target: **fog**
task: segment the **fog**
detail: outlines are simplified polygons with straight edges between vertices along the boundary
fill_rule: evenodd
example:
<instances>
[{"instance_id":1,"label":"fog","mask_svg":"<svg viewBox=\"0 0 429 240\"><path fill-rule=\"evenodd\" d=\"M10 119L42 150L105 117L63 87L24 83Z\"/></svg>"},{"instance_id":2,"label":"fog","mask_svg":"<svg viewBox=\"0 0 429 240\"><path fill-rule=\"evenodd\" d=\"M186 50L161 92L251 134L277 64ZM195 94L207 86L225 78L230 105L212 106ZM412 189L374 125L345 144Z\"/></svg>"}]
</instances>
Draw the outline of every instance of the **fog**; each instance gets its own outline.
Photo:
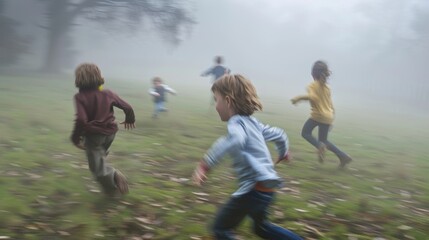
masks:
<instances>
[{"instance_id":1,"label":"fog","mask_svg":"<svg viewBox=\"0 0 429 240\"><path fill-rule=\"evenodd\" d=\"M72 75L74 66L82 62L93 62L98 64L106 78L129 79L148 81L158 75L171 85L183 84L201 86L208 86L209 78L200 77L201 72L212 66L214 56L221 55L232 72L243 74L253 81L261 93L281 97L286 101L293 95L305 93L305 86L311 82L310 70L313 62L320 59L327 61L333 73L330 82L333 91L334 101L338 104L350 103L375 105L389 102L397 111L411 108L429 114L429 84L426 78L427 58L429 54L429 0L335 0L325 1L307 0L303 1L287 0L202 0L188 2L196 23L187 34L179 37L183 40L178 46L165 41L157 31L147 23L132 31L107 31L94 23L81 19L74 27L72 32L74 53L71 66L64 71ZM30 34L37 47L32 48L31 54L14 67L20 69L38 69L47 44L44 30L40 27L45 19L38 1L6 1L4 14L18 21L22 33ZM34 10L28 14L28 8Z\"/></svg>"}]
</instances>

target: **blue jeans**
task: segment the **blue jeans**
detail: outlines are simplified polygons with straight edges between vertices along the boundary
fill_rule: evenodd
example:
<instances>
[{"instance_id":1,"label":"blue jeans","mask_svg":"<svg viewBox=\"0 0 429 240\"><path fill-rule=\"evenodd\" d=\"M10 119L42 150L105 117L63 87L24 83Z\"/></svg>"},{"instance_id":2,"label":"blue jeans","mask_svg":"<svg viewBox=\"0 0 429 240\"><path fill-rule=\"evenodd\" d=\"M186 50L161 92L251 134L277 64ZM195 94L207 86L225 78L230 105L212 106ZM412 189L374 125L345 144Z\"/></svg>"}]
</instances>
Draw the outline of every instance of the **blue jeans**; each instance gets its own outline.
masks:
<instances>
[{"instance_id":1,"label":"blue jeans","mask_svg":"<svg viewBox=\"0 0 429 240\"><path fill-rule=\"evenodd\" d=\"M303 240L298 235L288 230L270 223L267 218L269 205L272 203L274 196L274 192L262 192L253 190L245 194L237 197L232 197L222 208L217 215L214 224L213 229L216 239L228 240L229 239L235 239L232 230L239 225L239 224L247 215L253 220L253 230L255 234L264 239L279 240Z\"/></svg>"},{"instance_id":2,"label":"blue jeans","mask_svg":"<svg viewBox=\"0 0 429 240\"><path fill-rule=\"evenodd\" d=\"M167 110L165 107L164 102L165 101L161 101L159 102L155 102L154 104L154 108L153 117L155 117L161 112L163 112Z\"/></svg>"},{"instance_id":3,"label":"blue jeans","mask_svg":"<svg viewBox=\"0 0 429 240\"><path fill-rule=\"evenodd\" d=\"M302 137L315 147L318 148L321 146L321 143L325 144L326 148L334 153L340 158L346 155L346 154L339 149L332 143L327 139L328 135L329 129L331 125L318 122L310 118L306 121L304 125L301 133ZM315 127L318 127L318 139L314 138L312 134L312 132Z\"/></svg>"}]
</instances>

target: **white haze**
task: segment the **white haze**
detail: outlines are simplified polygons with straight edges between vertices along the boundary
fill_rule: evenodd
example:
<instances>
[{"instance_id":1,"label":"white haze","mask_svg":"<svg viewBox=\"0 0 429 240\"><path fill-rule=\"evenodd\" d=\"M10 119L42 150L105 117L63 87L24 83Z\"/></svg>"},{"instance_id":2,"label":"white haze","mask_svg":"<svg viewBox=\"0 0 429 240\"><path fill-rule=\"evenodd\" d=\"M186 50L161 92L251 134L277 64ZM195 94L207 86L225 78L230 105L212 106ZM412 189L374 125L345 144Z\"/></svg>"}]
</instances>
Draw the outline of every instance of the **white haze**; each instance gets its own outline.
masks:
<instances>
[{"instance_id":1,"label":"white haze","mask_svg":"<svg viewBox=\"0 0 429 240\"><path fill-rule=\"evenodd\" d=\"M193 2L196 24L180 45L172 46L162 40L156 32L146 25L134 33L122 34L104 31L100 26L85 22L75 28L74 32L76 55L76 64L89 61L97 63L107 77L148 81L155 76L163 77L170 85L184 84L208 87L209 79L200 77L200 73L212 65L214 56L221 55L225 57L225 63L233 72L245 75L255 82L260 93L283 97L286 102L293 95L305 92L305 86L311 81L310 68L315 60L322 59L327 61L333 72L330 82L335 100L339 104L350 102L374 105L388 103L399 111L412 107L420 112L429 113L429 85L426 74L427 60L429 53L429 0L331 0L327 1L309 0L216 0L201 0ZM13 1L9 6L9 14L18 18L26 16L21 3ZM25 27L38 29L36 24L43 18L39 16L32 24L26 23ZM39 49L43 50L46 40L38 38Z\"/></svg>"}]
</instances>

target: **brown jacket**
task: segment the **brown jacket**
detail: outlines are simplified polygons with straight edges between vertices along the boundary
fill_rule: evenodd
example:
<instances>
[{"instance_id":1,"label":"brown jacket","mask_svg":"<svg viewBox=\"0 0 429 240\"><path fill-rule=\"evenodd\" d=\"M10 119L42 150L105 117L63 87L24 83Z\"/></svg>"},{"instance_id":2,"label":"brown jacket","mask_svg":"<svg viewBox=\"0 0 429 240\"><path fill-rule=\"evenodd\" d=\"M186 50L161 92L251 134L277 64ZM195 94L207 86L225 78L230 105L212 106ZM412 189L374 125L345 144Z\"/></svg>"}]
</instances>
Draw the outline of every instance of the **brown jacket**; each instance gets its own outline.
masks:
<instances>
[{"instance_id":1,"label":"brown jacket","mask_svg":"<svg viewBox=\"0 0 429 240\"><path fill-rule=\"evenodd\" d=\"M110 135L116 133L118 129L118 127L115 121L113 106L123 110L125 114L125 123L134 123L135 119L134 112L131 106L110 90L105 90L91 89L89 90L80 90L79 93L75 94L74 99L76 110L76 117L73 131L71 137L72 142L76 145L79 144L81 137L87 134L97 134Z\"/></svg>"}]
</instances>

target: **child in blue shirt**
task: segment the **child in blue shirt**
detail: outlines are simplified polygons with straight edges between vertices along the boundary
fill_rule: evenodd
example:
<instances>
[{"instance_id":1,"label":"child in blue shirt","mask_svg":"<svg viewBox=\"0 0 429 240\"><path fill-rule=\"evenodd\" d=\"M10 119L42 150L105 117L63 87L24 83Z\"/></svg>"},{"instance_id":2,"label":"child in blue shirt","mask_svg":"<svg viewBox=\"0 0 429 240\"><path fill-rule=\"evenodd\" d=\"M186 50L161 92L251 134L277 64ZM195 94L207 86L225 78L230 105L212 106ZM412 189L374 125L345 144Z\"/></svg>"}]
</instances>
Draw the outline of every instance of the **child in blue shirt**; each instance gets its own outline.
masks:
<instances>
[{"instance_id":1,"label":"child in blue shirt","mask_svg":"<svg viewBox=\"0 0 429 240\"><path fill-rule=\"evenodd\" d=\"M228 74L230 73L230 69L229 69L222 65L223 63L223 57L219 56L216 56L214 62L215 60L215 66L212 67L207 70L200 75L203 76L213 75L213 80L211 81L212 85L216 80L220 79L223 75Z\"/></svg>"},{"instance_id":2,"label":"child in blue shirt","mask_svg":"<svg viewBox=\"0 0 429 240\"><path fill-rule=\"evenodd\" d=\"M163 83L161 78L157 77L156 77L152 79L153 85L153 87L149 90L149 94L153 96L154 106L154 111L152 116L153 118L157 118L157 117L160 112L164 112L168 110L165 106L166 98L166 93L176 94L176 91Z\"/></svg>"},{"instance_id":3,"label":"child in blue shirt","mask_svg":"<svg viewBox=\"0 0 429 240\"><path fill-rule=\"evenodd\" d=\"M231 70L222 65L223 63L223 57L221 56L216 56L214 60L215 64L215 66L211 67L201 74L203 77L211 75L213 76L211 83L212 84L226 74L230 74ZM213 96L210 101L210 105L213 105L214 103Z\"/></svg>"},{"instance_id":4,"label":"child in blue shirt","mask_svg":"<svg viewBox=\"0 0 429 240\"><path fill-rule=\"evenodd\" d=\"M247 215L253 219L253 230L260 238L277 240L288 239L302 239L296 234L288 230L270 223L267 218L268 208L272 203L275 193L275 189L281 186L282 180L276 173L266 141L273 141L276 145L279 156L277 163L283 160L289 160L287 135L282 129L266 125L251 116L254 112L262 109L255 88L249 80L240 75L225 75L214 83L211 89L215 96L216 108L221 120L228 122L228 132L227 136L219 138L207 152L195 170L193 176L193 181L200 186L206 179L207 172L213 167L218 164L223 156L228 153L233 157L233 167L237 176L239 186L230 199L217 214L213 227L213 231L216 239L235 239L232 231Z\"/></svg>"}]
</instances>

